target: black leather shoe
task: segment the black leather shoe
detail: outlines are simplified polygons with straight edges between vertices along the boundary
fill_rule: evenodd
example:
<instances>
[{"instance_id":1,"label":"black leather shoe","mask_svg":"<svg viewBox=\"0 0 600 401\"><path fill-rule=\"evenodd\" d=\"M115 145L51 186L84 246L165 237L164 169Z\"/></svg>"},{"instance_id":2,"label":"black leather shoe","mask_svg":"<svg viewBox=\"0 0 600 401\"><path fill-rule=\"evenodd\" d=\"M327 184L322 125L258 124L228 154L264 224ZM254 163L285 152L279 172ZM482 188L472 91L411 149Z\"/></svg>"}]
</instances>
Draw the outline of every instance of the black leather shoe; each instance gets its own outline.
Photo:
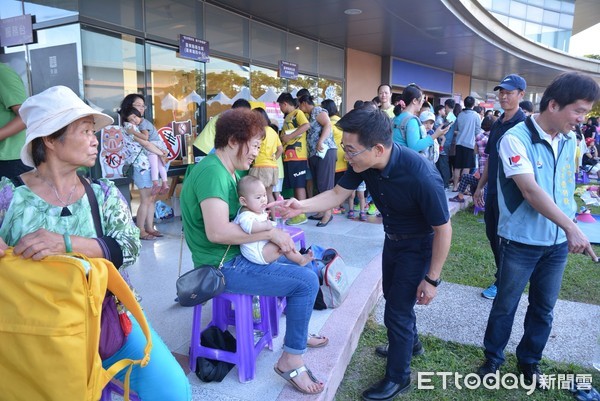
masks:
<instances>
[{"instance_id":1,"label":"black leather shoe","mask_svg":"<svg viewBox=\"0 0 600 401\"><path fill-rule=\"evenodd\" d=\"M423 347L421 342L419 340L413 347L412 355L413 357L421 355L425 353L424 347ZM375 351L377 355L382 357L386 357L388 356L388 352L389 344L385 344L380 346L376 347Z\"/></svg>"},{"instance_id":2,"label":"black leather shoe","mask_svg":"<svg viewBox=\"0 0 600 401\"><path fill-rule=\"evenodd\" d=\"M497 371L500 370L500 364L489 359L486 359L484 363L480 366L477 372L477 373L482 379L485 375L489 374L493 374Z\"/></svg>"},{"instance_id":3,"label":"black leather shoe","mask_svg":"<svg viewBox=\"0 0 600 401\"><path fill-rule=\"evenodd\" d=\"M525 383L529 385L535 380L536 382L536 388L542 390L549 390L549 384L545 379L538 363L530 364L524 364L518 363L518 371L523 375Z\"/></svg>"},{"instance_id":4,"label":"black leather shoe","mask_svg":"<svg viewBox=\"0 0 600 401\"><path fill-rule=\"evenodd\" d=\"M368 401L388 401L392 399L399 394L409 390L411 381L409 377L400 383L396 383L391 381L387 379L384 379L370 387L370 388L362 393L363 400Z\"/></svg>"}]
</instances>

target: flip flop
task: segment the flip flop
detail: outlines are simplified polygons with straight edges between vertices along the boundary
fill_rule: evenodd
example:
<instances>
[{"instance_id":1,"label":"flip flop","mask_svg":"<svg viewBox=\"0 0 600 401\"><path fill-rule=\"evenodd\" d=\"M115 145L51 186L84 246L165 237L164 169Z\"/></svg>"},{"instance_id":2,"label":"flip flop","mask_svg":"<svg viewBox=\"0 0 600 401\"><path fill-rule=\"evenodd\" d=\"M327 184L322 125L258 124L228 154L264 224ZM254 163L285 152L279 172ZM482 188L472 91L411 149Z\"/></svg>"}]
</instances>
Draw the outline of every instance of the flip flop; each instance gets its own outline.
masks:
<instances>
[{"instance_id":1,"label":"flip flop","mask_svg":"<svg viewBox=\"0 0 600 401\"><path fill-rule=\"evenodd\" d=\"M311 339L320 340L324 340L316 345L312 345L307 342L307 347L312 348L320 348L325 346L328 344L329 340L327 337L315 334L309 334L309 340Z\"/></svg>"},{"instance_id":2,"label":"flip flop","mask_svg":"<svg viewBox=\"0 0 600 401\"><path fill-rule=\"evenodd\" d=\"M306 372L313 383L322 384L305 365L302 366L296 369L293 369L286 372L281 371L275 364L274 371L285 380L292 385L295 389L304 394L318 394L323 391L324 387L319 391L315 392L310 392L300 387L293 379L301 374L301 373Z\"/></svg>"},{"instance_id":3,"label":"flip flop","mask_svg":"<svg viewBox=\"0 0 600 401\"><path fill-rule=\"evenodd\" d=\"M142 240L155 240L156 238L155 236L147 233L148 234L142 235L141 234L139 238Z\"/></svg>"},{"instance_id":4,"label":"flip flop","mask_svg":"<svg viewBox=\"0 0 600 401\"><path fill-rule=\"evenodd\" d=\"M465 201L465 200L463 197L462 199L458 197L458 195L455 196L455 197L447 199L451 202L464 203Z\"/></svg>"},{"instance_id":5,"label":"flip flop","mask_svg":"<svg viewBox=\"0 0 600 401\"><path fill-rule=\"evenodd\" d=\"M318 227L324 227L328 225L333 219L333 215L331 215L327 222L323 223L324 222L320 221L315 225Z\"/></svg>"},{"instance_id":6,"label":"flip flop","mask_svg":"<svg viewBox=\"0 0 600 401\"><path fill-rule=\"evenodd\" d=\"M160 232L157 230L148 230L147 233L155 237L164 237L164 235Z\"/></svg>"}]
</instances>

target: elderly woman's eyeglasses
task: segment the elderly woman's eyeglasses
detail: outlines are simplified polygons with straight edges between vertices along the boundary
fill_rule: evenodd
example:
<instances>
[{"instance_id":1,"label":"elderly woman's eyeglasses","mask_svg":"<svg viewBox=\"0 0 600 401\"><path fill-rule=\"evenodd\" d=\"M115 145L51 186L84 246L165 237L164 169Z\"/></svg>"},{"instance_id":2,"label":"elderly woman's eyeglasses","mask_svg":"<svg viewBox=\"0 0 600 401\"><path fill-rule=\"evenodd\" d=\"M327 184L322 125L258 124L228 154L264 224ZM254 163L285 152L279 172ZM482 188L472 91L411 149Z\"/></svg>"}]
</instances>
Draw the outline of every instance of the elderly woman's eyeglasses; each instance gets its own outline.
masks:
<instances>
[{"instance_id":1,"label":"elderly woman's eyeglasses","mask_svg":"<svg viewBox=\"0 0 600 401\"><path fill-rule=\"evenodd\" d=\"M372 147L369 147L359 151L353 152L348 151L345 147L343 143L342 142L341 147L342 149L346 155L348 159L351 159L363 153L372 149Z\"/></svg>"}]
</instances>

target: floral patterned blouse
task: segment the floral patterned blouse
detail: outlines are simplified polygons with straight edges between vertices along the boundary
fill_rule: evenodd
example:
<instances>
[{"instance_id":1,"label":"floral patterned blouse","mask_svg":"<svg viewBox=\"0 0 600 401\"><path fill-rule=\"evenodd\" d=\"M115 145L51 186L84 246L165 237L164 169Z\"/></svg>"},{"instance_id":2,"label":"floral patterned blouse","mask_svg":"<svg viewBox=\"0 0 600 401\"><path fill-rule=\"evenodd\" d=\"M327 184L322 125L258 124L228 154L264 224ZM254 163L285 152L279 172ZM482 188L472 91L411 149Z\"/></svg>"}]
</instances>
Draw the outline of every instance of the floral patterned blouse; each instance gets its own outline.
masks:
<instances>
[{"instance_id":1,"label":"floral patterned blouse","mask_svg":"<svg viewBox=\"0 0 600 401\"><path fill-rule=\"evenodd\" d=\"M24 185L15 188L13 182L3 176L0 180L0 236L8 246L15 246L21 237L42 228L62 235L66 233L79 236L93 238L97 238L90 205L86 194L74 203L67 206L71 215L64 216L63 207L49 204ZM139 255L141 246L138 229L133 222L132 217L126 202L117 188L110 180L101 179L90 184L97 198L104 235L113 238L120 247L123 255L123 267L133 264ZM103 249L106 253L107 247L103 245ZM104 255L107 259L111 259L108 255Z\"/></svg>"},{"instance_id":2,"label":"floral patterned blouse","mask_svg":"<svg viewBox=\"0 0 600 401\"><path fill-rule=\"evenodd\" d=\"M323 112L327 113L327 111L319 106L315 106L310 114L309 121L310 127L307 133L307 143L309 156L313 156L317 154L316 147L320 137L323 128L317 120L318 115ZM323 143L330 149L337 149L333 136L333 132L331 131Z\"/></svg>"}]
</instances>

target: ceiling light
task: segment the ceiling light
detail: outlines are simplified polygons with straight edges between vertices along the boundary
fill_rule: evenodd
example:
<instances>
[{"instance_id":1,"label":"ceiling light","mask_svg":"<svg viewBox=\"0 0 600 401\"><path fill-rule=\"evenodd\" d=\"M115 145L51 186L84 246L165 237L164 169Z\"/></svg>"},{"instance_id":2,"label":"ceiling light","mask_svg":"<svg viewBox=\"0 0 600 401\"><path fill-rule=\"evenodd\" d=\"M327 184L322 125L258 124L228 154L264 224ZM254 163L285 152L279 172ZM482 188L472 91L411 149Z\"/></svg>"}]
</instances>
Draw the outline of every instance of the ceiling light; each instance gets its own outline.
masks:
<instances>
[{"instance_id":1,"label":"ceiling light","mask_svg":"<svg viewBox=\"0 0 600 401\"><path fill-rule=\"evenodd\" d=\"M438 55L446 55L449 53L446 51L439 51L434 54Z\"/></svg>"},{"instance_id":2,"label":"ceiling light","mask_svg":"<svg viewBox=\"0 0 600 401\"><path fill-rule=\"evenodd\" d=\"M300 50L300 48L301 47L297 46L296 45L295 50Z\"/></svg>"},{"instance_id":3,"label":"ceiling light","mask_svg":"<svg viewBox=\"0 0 600 401\"><path fill-rule=\"evenodd\" d=\"M343 12L346 14L349 15L358 15L362 13L362 10L354 8L350 8L352 9L347 9Z\"/></svg>"}]
</instances>

